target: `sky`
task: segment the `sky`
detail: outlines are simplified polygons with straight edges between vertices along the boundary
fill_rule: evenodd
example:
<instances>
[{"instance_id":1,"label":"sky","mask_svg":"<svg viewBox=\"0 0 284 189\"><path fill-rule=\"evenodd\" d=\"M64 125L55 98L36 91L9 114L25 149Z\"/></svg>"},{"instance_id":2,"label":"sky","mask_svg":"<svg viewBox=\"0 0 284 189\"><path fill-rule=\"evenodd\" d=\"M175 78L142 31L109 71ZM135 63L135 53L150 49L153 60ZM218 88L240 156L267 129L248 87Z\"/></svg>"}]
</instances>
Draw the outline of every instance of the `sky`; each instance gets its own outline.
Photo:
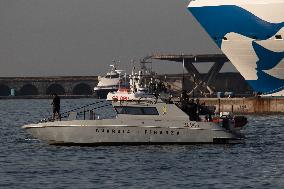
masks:
<instances>
[{"instance_id":1,"label":"sky","mask_svg":"<svg viewBox=\"0 0 284 189\"><path fill-rule=\"evenodd\" d=\"M0 0L0 77L29 76L85 76L102 75L109 70L109 66L113 60L120 61L119 68L130 72L132 66L130 62L133 60L138 63L141 58L154 53L187 54L212 54L221 52L187 10L188 0ZM182 73L182 64L173 62L154 61L153 68L159 73ZM235 70L229 62L223 70L230 71ZM207 71L208 65L201 66L201 71Z\"/></svg>"}]
</instances>

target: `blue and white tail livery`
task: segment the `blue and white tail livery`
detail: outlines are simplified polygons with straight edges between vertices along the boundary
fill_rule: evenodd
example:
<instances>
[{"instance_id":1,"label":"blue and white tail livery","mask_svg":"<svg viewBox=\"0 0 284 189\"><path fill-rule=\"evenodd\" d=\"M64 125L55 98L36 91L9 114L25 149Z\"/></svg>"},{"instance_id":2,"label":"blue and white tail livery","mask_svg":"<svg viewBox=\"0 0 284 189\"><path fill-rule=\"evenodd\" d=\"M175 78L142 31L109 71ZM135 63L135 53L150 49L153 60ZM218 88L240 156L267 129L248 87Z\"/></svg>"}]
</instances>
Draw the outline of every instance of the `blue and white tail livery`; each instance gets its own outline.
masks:
<instances>
[{"instance_id":1,"label":"blue and white tail livery","mask_svg":"<svg viewBox=\"0 0 284 189\"><path fill-rule=\"evenodd\" d=\"M253 87L254 91L262 93L263 95L276 96L284 96L284 9L284 0L196 0L190 2L188 9L211 37L249 84Z\"/></svg>"}]
</instances>

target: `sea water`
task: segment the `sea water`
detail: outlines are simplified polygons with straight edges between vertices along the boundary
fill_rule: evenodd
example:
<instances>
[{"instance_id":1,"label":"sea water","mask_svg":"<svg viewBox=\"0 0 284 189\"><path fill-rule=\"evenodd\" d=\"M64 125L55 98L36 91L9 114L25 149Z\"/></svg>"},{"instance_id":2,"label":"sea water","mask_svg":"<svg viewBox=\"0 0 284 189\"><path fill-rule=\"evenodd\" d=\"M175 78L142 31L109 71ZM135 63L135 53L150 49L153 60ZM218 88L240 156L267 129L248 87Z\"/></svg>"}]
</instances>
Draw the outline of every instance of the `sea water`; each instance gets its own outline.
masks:
<instances>
[{"instance_id":1,"label":"sea water","mask_svg":"<svg viewBox=\"0 0 284 189\"><path fill-rule=\"evenodd\" d=\"M245 143L233 145L173 145L111 146L83 147L73 146L69 147L48 145L48 144L32 137L21 128L24 124L31 123L51 115L51 100L0 100L0 188L51 188L170 188L235 188L284 188L284 115L248 115L249 122L244 132L246 136ZM62 112L97 101L93 99L61 99ZM103 117L111 116L110 110L102 109L98 114Z\"/></svg>"}]
</instances>

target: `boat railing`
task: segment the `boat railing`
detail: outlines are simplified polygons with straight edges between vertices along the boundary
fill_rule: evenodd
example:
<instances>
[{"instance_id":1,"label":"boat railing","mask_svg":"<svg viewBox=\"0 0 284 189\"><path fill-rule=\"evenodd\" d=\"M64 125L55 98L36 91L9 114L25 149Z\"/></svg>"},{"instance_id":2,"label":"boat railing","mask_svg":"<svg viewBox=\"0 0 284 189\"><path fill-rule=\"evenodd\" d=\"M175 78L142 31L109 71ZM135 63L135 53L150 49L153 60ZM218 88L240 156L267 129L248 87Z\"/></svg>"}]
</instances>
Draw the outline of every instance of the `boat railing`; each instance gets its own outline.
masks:
<instances>
[{"instance_id":1,"label":"boat railing","mask_svg":"<svg viewBox=\"0 0 284 189\"><path fill-rule=\"evenodd\" d=\"M95 119L95 114L94 110L97 110L111 106L112 106L112 104L105 100L101 101L99 101L89 104L79 107L66 111L55 117L56 118L50 117L46 118L39 121L40 122L59 121L68 119L67 120L77 119L79 117L81 117L81 119ZM88 115L90 115L91 116L87 118Z\"/></svg>"}]
</instances>

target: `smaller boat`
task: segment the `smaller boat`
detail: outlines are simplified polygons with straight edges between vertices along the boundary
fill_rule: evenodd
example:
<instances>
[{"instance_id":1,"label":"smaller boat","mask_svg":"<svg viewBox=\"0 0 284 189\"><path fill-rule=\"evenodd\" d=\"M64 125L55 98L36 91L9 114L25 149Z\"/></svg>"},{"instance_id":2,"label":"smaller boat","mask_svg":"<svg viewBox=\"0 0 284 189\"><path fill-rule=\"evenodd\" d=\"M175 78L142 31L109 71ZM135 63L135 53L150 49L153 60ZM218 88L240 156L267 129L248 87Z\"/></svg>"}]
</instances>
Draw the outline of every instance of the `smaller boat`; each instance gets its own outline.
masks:
<instances>
[{"instance_id":1,"label":"smaller boat","mask_svg":"<svg viewBox=\"0 0 284 189\"><path fill-rule=\"evenodd\" d=\"M96 97L100 99L106 99L108 93L110 92L117 91L119 88L124 86L127 85L127 81L126 83L121 76L123 70L119 70L117 69L115 64L109 66L111 66L111 71L106 74L106 76L98 76L98 81L99 81L96 87L94 87L94 92Z\"/></svg>"},{"instance_id":2,"label":"smaller boat","mask_svg":"<svg viewBox=\"0 0 284 189\"><path fill-rule=\"evenodd\" d=\"M142 100L150 100L150 101L155 98L155 96L149 92L149 88L145 86L143 88L143 72L141 71L140 70L138 74L134 74L133 70L132 73L132 75L130 77L130 88L120 87L117 91L111 92L108 93L107 98L108 101L128 101L135 100L133 101Z\"/></svg>"}]
</instances>

